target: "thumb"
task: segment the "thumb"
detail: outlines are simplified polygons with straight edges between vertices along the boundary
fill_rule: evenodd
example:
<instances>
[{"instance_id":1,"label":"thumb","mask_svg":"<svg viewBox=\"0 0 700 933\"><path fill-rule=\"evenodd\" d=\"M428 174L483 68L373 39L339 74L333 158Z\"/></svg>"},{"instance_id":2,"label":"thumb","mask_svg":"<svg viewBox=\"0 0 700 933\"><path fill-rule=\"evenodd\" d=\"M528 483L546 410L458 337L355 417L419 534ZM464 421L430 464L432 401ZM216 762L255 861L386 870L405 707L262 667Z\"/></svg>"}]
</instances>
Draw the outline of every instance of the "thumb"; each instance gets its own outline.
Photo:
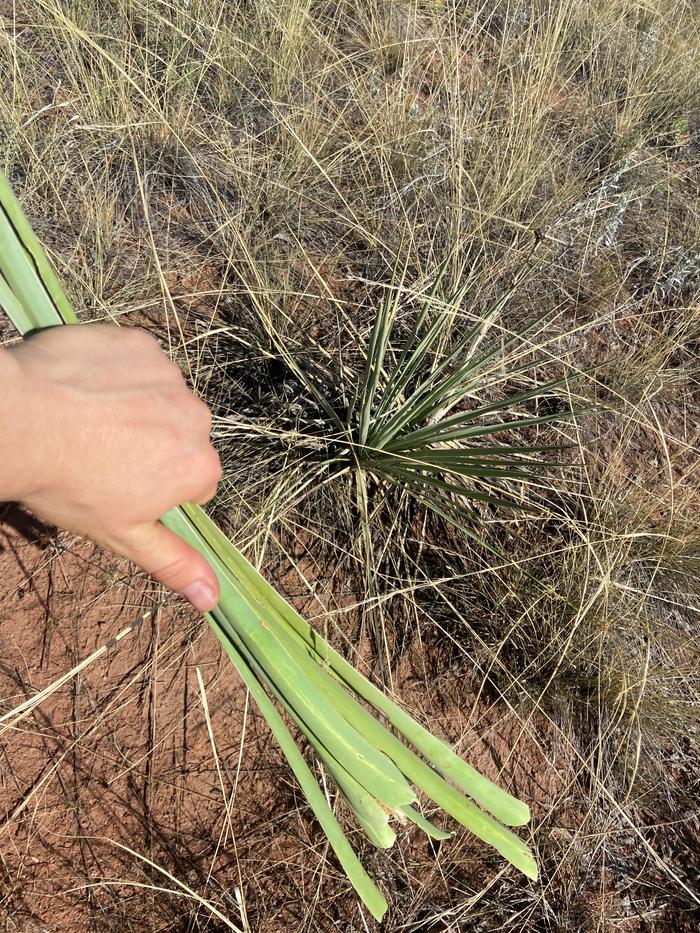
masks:
<instances>
[{"instance_id":1,"label":"thumb","mask_svg":"<svg viewBox=\"0 0 700 933\"><path fill-rule=\"evenodd\" d=\"M120 550L123 555L143 569L166 587L180 594L202 613L211 611L219 602L220 590L216 574L205 558L173 532L158 522L139 526L130 533L127 539L122 539Z\"/></svg>"}]
</instances>

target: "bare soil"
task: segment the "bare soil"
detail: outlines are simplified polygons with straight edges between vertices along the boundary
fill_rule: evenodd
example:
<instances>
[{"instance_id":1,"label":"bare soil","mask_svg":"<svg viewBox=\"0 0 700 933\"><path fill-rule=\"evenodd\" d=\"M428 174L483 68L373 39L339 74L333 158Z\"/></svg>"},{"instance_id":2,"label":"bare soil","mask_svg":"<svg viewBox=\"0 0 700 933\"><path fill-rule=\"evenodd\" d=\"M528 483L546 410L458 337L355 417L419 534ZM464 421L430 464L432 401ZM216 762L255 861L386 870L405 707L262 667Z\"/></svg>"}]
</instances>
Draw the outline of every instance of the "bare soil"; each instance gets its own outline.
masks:
<instances>
[{"instance_id":1,"label":"bare soil","mask_svg":"<svg viewBox=\"0 0 700 933\"><path fill-rule=\"evenodd\" d=\"M0 734L0 829L6 930L78 933L88 930L224 929L203 905L193 922L194 891L240 925L235 888L242 890L251 930L266 932L320 929L364 929L359 910L266 727L209 630L186 608L172 600L9 731ZM83 542L50 533L7 510L0 533L0 691L4 713L46 686L157 604L151 585L122 562ZM537 821L564 791L571 764L568 742L547 720L527 722L502 706L472 694L470 685L448 670L441 670L419 644L403 659L394 682L395 691L432 730L455 743L474 765L530 801ZM398 853L382 854L357 839L369 869L398 903L430 894L431 902L446 897L449 881L441 875L439 847L407 829ZM485 882L503 867L477 842L463 832L445 844L462 850L457 861ZM205 687L211 719L210 735L201 701L197 670ZM577 818L574 809L564 833L569 839Z\"/></svg>"}]
</instances>

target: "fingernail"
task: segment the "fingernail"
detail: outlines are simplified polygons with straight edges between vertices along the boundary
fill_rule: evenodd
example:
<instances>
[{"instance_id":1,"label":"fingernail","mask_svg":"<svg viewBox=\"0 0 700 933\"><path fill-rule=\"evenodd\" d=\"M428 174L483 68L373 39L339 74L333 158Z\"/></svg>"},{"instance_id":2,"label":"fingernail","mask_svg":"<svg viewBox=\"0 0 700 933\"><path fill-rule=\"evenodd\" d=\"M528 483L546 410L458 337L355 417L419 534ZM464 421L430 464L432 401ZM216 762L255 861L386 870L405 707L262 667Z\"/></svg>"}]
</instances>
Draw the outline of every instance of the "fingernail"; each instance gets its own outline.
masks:
<instances>
[{"instance_id":1,"label":"fingernail","mask_svg":"<svg viewBox=\"0 0 700 933\"><path fill-rule=\"evenodd\" d=\"M210 585L201 580L197 580L192 583L183 590L184 597L197 609L201 612L208 612L215 608L218 603L218 599L217 595Z\"/></svg>"}]
</instances>

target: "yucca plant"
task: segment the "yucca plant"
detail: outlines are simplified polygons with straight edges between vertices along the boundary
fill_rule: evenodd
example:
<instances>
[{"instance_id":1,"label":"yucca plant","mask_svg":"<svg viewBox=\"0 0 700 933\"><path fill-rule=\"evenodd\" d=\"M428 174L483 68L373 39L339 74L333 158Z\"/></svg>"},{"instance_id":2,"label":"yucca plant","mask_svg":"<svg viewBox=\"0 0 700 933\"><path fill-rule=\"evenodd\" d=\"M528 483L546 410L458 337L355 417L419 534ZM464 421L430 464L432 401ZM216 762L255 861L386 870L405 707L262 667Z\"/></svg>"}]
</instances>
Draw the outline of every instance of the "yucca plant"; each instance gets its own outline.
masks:
<instances>
[{"instance_id":1,"label":"yucca plant","mask_svg":"<svg viewBox=\"0 0 700 933\"><path fill-rule=\"evenodd\" d=\"M361 827L376 846L390 847L395 839L394 824L414 823L435 839L450 835L431 824L416 808L416 789L422 791L452 817L491 846L530 878L537 878L536 862L526 844L506 826L524 825L530 819L527 805L505 792L459 758L444 741L435 738L333 650L266 581L197 505L185 504L163 516L162 522L201 552L216 570L221 586L221 604L206 618L259 706L350 881L375 918L380 920L388 906L382 894L365 872L283 719L282 710L296 725L338 787ZM7 181L0 176L0 303L21 333L49 326L79 322ZM374 352L376 363L369 366L360 421L365 440L396 442L397 406L403 387L395 379L378 410L370 411L381 368L383 337L379 337ZM413 415L400 421L412 429L421 416L417 405Z\"/></svg>"},{"instance_id":2,"label":"yucca plant","mask_svg":"<svg viewBox=\"0 0 700 933\"><path fill-rule=\"evenodd\" d=\"M559 379L485 404L481 399L493 380L488 367L525 341L525 334L538 323L484 347L486 332L532 270L526 263L506 293L470 326L461 327L458 339L445 346L446 319L462 316L462 306L471 283L469 278L441 301L433 304L448 266L445 262L439 269L407 335L395 351L390 343L402 295L400 286L389 289L372 329L363 376L349 414L355 436L355 455L363 468L393 484L401 484L434 510L443 513L456 497L511 507L519 505L502 492L504 481L535 480L533 468L551 465L532 457L554 447L499 443L499 435L562 418L560 412L547 415L505 417L533 399L542 397L563 382ZM523 367L510 367L509 378L532 366L530 361Z\"/></svg>"},{"instance_id":3,"label":"yucca plant","mask_svg":"<svg viewBox=\"0 0 700 933\"><path fill-rule=\"evenodd\" d=\"M538 265L533 251L506 291L478 317L465 306L477 273L473 270L452 290L445 285L452 256L441 264L427 286L416 291L405 284L406 270L397 271L385 291L362 352L335 354L288 327L281 333L277 321L253 294L251 299L265 334L253 337L256 358L265 360L279 372L269 391L232 413L220 406L217 428L223 441L230 437L238 462L246 437L265 437L267 457L285 469L272 469L262 506L284 512L292 502L296 509L322 487L347 491L349 478L355 480L364 526L376 503L371 501L372 490L399 490L474 537L473 505L532 509L540 495L536 489L543 468L555 466L542 456L562 446L523 443L518 435L570 415L554 397L569 375L510 393L503 388L549 360L546 354L546 317L537 318L509 333L500 314ZM249 338L233 336L235 350L246 349ZM548 400L543 414L531 411L532 402ZM246 368L243 385L251 380ZM525 483L535 494L527 497ZM227 366L223 356L217 368ZM394 505L397 499L381 497Z\"/></svg>"}]
</instances>

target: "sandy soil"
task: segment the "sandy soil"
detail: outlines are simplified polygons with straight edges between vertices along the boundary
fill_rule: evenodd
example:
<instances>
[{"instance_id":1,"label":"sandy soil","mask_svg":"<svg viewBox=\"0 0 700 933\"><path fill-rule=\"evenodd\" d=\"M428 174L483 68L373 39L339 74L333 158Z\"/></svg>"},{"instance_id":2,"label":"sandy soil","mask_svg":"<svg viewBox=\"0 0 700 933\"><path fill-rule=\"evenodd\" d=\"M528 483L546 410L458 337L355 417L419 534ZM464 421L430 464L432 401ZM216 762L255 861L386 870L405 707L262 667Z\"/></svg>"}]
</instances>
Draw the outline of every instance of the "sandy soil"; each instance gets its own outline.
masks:
<instances>
[{"instance_id":1,"label":"sandy soil","mask_svg":"<svg viewBox=\"0 0 700 933\"><path fill-rule=\"evenodd\" d=\"M166 870L238 924L242 921L235 888L242 890L252 930L262 933L308 929L364 929L357 905L327 854L324 840L295 786L281 754L211 634L189 610L173 600L18 723L0 734L0 851L6 930L70 933L93 930L224 929L203 906L193 923L195 903ZM4 712L32 696L154 606L157 595L149 582L119 561L82 542L29 525L15 513L5 514L0 533L0 700ZM544 723L523 722L514 714L470 695L470 686L448 670L436 670L418 646L403 660L396 679L397 694L437 732L454 741L476 766L495 778L502 770L504 782L531 802L537 820L563 791L570 763L565 739ZM391 898L402 902L423 896L439 902L450 880L441 875L439 849L411 831L389 856L356 839L368 867ZM463 832L446 845L461 847L463 867L475 869L484 883L500 868L491 854ZM211 735L202 706L198 670L204 685L211 717ZM216 742L219 770L211 743Z\"/></svg>"}]
</instances>

